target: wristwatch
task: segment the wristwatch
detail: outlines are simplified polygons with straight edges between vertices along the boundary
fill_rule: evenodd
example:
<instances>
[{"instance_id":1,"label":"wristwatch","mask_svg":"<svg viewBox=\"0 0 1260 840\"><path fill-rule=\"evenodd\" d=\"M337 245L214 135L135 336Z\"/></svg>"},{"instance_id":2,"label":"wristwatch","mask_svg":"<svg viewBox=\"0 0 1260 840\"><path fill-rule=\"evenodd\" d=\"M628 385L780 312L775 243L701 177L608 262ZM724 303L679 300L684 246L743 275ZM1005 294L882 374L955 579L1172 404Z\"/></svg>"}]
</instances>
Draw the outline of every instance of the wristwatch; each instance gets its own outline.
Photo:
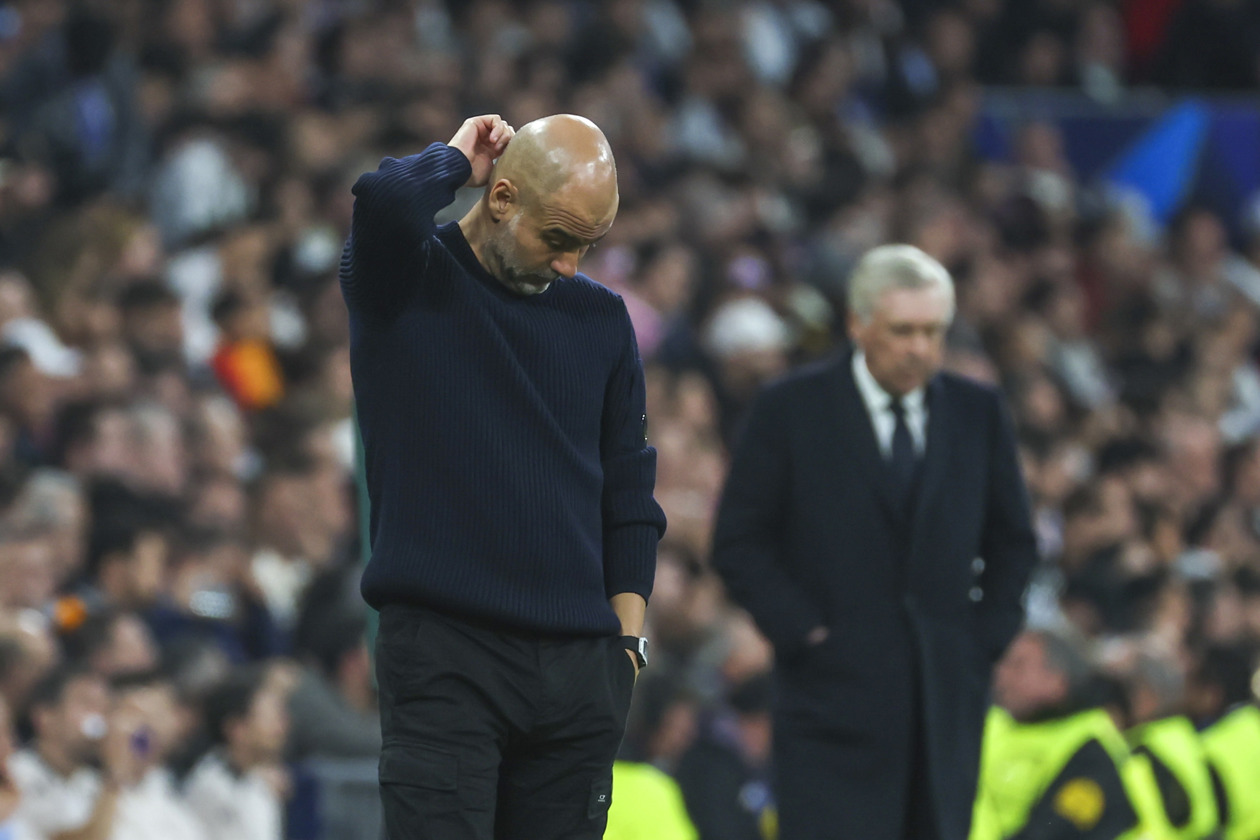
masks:
<instances>
[{"instance_id":1,"label":"wristwatch","mask_svg":"<svg viewBox=\"0 0 1260 840\"><path fill-rule=\"evenodd\" d=\"M647 657L648 641L645 637L641 637L630 635L620 637L622 643L625 648L635 654L639 669L646 668L648 663Z\"/></svg>"}]
</instances>

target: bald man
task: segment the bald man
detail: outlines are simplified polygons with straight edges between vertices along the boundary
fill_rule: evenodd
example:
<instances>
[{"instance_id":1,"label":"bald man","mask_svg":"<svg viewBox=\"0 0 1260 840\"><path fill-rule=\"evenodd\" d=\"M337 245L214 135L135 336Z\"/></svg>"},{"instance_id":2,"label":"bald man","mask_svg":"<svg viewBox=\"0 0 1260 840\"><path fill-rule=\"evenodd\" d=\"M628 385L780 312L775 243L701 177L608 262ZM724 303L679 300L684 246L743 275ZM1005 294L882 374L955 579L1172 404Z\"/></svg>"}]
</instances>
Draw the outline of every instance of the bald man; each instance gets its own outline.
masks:
<instances>
[{"instance_id":1,"label":"bald man","mask_svg":"<svg viewBox=\"0 0 1260 840\"><path fill-rule=\"evenodd\" d=\"M593 840L602 836L612 795L611 774L638 670L647 663L642 629L664 517L653 497L656 452L646 444L645 387L634 334L622 299L578 272L579 260L612 226L618 204L615 162L606 138L592 122L568 114L540 119L515 132L498 115L469 118L447 144L435 143L418 155L384 162L356 182L354 218L339 277L350 315L352 371L366 462L372 556L362 578L362 595L382 613L376 651L383 740L379 774L389 840ZM485 188L475 207L458 222L436 227L433 217L463 186Z\"/></svg>"}]
</instances>

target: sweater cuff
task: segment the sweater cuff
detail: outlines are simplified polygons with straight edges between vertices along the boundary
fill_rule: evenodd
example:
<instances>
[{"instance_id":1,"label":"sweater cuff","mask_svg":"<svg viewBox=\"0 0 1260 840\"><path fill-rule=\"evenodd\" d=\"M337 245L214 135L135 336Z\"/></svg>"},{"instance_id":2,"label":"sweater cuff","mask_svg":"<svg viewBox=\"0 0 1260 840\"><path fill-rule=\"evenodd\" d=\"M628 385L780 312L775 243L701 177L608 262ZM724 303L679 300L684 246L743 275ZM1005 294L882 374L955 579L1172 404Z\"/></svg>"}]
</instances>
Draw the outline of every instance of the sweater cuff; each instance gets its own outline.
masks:
<instances>
[{"instance_id":1,"label":"sweater cuff","mask_svg":"<svg viewBox=\"0 0 1260 840\"><path fill-rule=\"evenodd\" d=\"M432 143L428 150L443 154L444 158L440 172L440 176L444 182L452 184L455 189L461 188L472 175L472 164L462 151L441 142Z\"/></svg>"},{"instance_id":2,"label":"sweater cuff","mask_svg":"<svg viewBox=\"0 0 1260 840\"><path fill-rule=\"evenodd\" d=\"M657 546L660 538L659 530L652 524L632 524L619 527L605 534L604 543L604 571L606 594L609 598L617 594L633 592L648 600L654 585Z\"/></svg>"}]
</instances>

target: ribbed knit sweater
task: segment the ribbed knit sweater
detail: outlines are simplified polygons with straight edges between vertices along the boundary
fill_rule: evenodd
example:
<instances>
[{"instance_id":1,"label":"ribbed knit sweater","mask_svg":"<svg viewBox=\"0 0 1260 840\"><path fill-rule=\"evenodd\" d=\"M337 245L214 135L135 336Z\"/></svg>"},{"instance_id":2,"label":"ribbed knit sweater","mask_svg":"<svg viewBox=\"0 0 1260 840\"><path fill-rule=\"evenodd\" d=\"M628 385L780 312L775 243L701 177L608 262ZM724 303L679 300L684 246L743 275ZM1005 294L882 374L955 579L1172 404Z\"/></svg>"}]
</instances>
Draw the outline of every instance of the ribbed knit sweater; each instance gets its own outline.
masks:
<instances>
[{"instance_id":1,"label":"ribbed knit sweater","mask_svg":"<svg viewBox=\"0 0 1260 840\"><path fill-rule=\"evenodd\" d=\"M486 272L455 222L437 228L433 219L471 175L467 157L444 144L433 144L419 155L387 160L356 182L352 229L343 254L340 281L350 315L352 377L366 461L372 555L360 585L366 601L377 608L393 603L419 604L460 616L558 635L615 635L621 625L608 600L617 593L650 594L664 515L654 499L655 451L646 444L644 376L630 320L621 297L582 275L559 279L537 296L517 296Z\"/></svg>"}]
</instances>

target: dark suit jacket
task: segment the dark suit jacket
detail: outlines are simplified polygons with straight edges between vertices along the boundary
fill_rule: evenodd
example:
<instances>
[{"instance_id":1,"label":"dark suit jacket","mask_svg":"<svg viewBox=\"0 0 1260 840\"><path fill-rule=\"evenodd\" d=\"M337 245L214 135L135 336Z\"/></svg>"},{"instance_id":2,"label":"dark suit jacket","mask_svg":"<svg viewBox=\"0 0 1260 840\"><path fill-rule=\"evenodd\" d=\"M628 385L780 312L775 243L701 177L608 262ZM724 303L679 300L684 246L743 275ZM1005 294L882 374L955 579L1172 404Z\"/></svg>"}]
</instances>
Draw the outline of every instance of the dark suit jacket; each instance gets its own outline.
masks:
<instances>
[{"instance_id":1,"label":"dark suit jacket","mask_svg":"<svg viewBox=\"0 0 1260 840\"><path fill-rule=\"evenodd\" d=\"M734 600L746 608L776 648L776 738L805 737L834 744L839 777L811 781L828 787L843 805L846 825L831 826L828 837L899 840L902 815L918 804L907 802L912 749L923 752L940 838L963 840L970 820L992 666L1022 624L1022 593L1037 555L1011 421L996 390L946 373L929 382L927 439L913 512L899 506L871 422L852 375L851 353L802 370L766 388L753 404L736 450L717 519L713 561ZM804 636L819 624L831 628L828 640L807 648Z\"/></svg>"}]
</instances>

